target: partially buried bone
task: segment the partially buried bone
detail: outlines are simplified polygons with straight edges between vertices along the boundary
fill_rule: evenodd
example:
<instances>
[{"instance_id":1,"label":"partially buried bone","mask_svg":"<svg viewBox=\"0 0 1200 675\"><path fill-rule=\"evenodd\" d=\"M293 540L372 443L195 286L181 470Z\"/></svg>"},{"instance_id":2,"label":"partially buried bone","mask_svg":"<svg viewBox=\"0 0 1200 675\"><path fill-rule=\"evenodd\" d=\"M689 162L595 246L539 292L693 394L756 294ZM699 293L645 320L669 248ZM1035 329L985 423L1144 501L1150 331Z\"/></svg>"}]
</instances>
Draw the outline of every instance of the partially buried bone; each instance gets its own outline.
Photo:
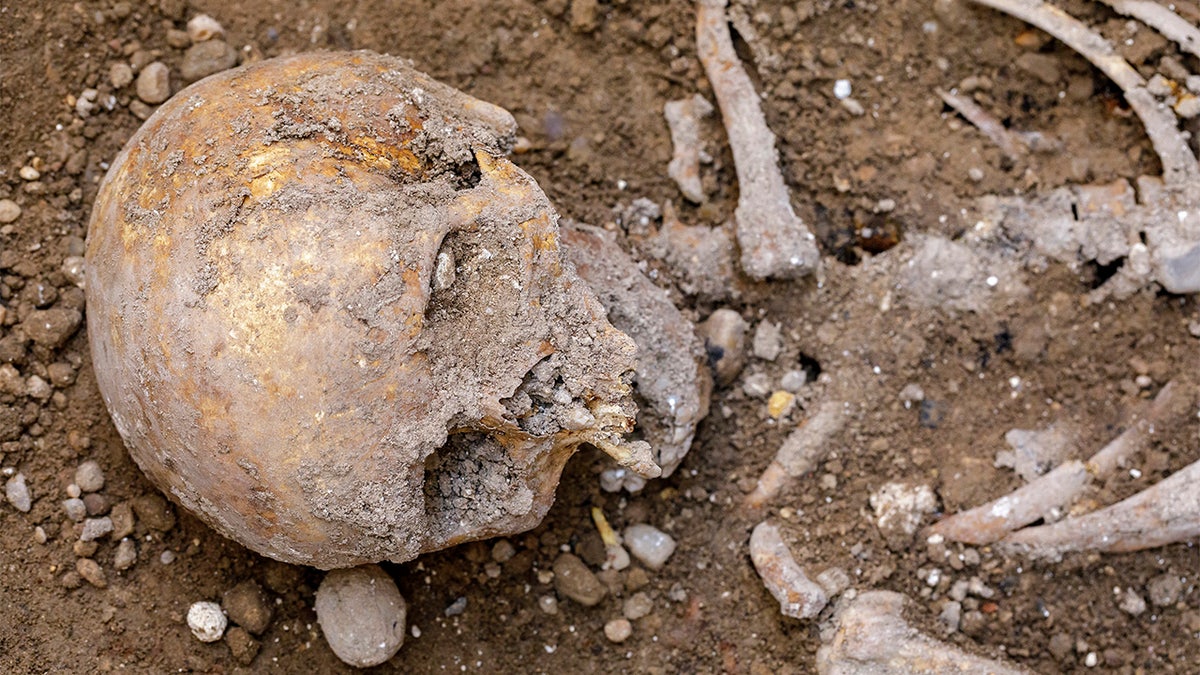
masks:
<instances>
[{"instance_id":1,"label":"partially buried bone","mask_svg":"<svg viewBox=\"0 0 1200 675\"><path fill-rule=\"evenodd\" d=\"M756 526L752 532L749 547L753 565L767 588L780 604L781 613L792 618L807 619L817 616L828 603L828 597L823 588L809 579L784 542L777 527L765 521Z\"/></svg>"},{"instance_id":2,"label":"partially buried bone","mask_svg":"<svg viewBox=\"0 0 1200 675\"><path fill-rule=\"evenodd\" d=\"M698 423L707 415L712 382L706 363L705 350L692 325L678 310L664 291L653 284L606 231L580 224L571 224L563 229L564 247L579 273L606 307L609 321L632 338L638 349L634 390L641 402L636 428L649 444L664 476L669 476L681 462L690 448ZM630 476L635 483L626 485L636 488L641 477Z\"/></svg>"},{"instance_id":3,"label":"partially buried bone","mask_svg":"<svg viewBox=\"0 0 1200 675\"><path fill-rule=\"evenodd\" d=\"M871 591L843 601L836 612L834 629L817 654L817 672L823 675L1017 675L1028 672L1002 662L973 655L921 633L903 618L903 610L908 601L904 595L890 591Z\"/></svg>"},{"instance_id":4,"label":"partially buried bone","mask_svg":"<svg viewBox=\"0 0 1200 675\"><path fill-rule=\"evenodd\" d=\"M697 94L689 98L667 102L664 106L664 115L670 130L673 147L673 157L668 166L668 174L676 182L685 198L695 203L702 203L706 199L702 186L699 173L699 167L703 154L700 136L700 119L709 116L713 111L713 106L703 97Z\"/></svg>"},{"instance_id":5,"label":"partially buried bone","mask_svg":"<svg viewBox=\"0 0 1200 675\"><path fill-rule=\"evenodd\" d=\"M753 278L798 278L816 271L820 263L820 254L813 235L794 211L779 167L775 136L768 127L759 103L759 96L735 52L727 20L725 0L697 0L697 49L721 111L737 170L739 197L734 216L743 270Z\"/></svg>"}]
</instances>

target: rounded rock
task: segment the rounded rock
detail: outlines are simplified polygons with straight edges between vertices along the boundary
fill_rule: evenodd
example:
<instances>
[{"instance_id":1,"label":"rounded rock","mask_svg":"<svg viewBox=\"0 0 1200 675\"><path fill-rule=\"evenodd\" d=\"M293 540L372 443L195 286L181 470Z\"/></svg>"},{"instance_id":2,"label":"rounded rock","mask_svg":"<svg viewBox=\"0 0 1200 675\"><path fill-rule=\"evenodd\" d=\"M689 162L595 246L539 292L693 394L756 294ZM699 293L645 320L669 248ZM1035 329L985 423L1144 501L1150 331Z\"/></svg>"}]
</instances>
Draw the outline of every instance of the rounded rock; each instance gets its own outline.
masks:
<instances>
[{"instance_id":1,"label":"rounded rock","mask_svg":"<svg viewBox=\"0 0 1200 675\"><path fill-rule=\"evenodd\" d=\"M265 631L271 621L273 610L268 597L259 585L252 580L247 580L238 584L224 594L222 600L222 606L231 620L252 634L257 635Z\"/></svg>"},{"instance_id":2,"label":"rounded rock","mask_svg":"<svg viewBox=\"0 0 1200 675\"><path fill-rule=\"evenodd\" d=\"M187 24L187 34L190 40L194 43L198 43L218 38L224 37L225 31L222 25L214 18L206 14L199 14L190 19Z\"/></svg>"},{"instance_id":3,"label":"rounded rock","mask_svg":"<svg viewBox=\"0 0 1200 675\"><path fill-rule=\"evenodd\" d=\"M22 213L22 209L17 203L10 199L0 199L0 224L6 224L11 223L18 219Z\"/></svg>"},{"instance_id":4,"label":"rounded rock","mask_svg":"<svg viewBox=\"0 0 1200 675\"><path fill-rule=\"evenodd\" d=\"M187 623L193 635L199 640L205 643L219 641L224 634L228 622L226 617L217 603L209 601L197 601L190 606L187 616Z\"/></svg>"},{"instance_id":5,"label":"rounded rock","mask_svg":"<svg viewBox=\"0 0 1200 675\"><path fill-rule=\"evenodd\" d=\"M737 378L746 362L746 333L748 325L737 312L729 309L717 309L697 329L698 335L703 338L717 383L722 386L727 386Z\"/></svg>"},{"instance_id":6,"label":"rounded rock","mask_svg":"<svg viewBox=\"0 0 1200 675\"><path fill-rule=\"evenodd\" d=\"M168 68L165 64L156 61L145 66L138 75L136 85L137 97L146 103L155 105L165 102L170 96L170 73Z\"/></svg>"},{"instance_id":7,"label":"rounded rock","mask_svg":"<svg viewBox=\"0 0 1200 675\"><path fill-rule=\"evenodd\" d=\"M391 658L403 644L405 629L406 603L390 576L378 565L363 565L358 567L331 571L323 578L316 595L315 610L323 633L331 649L344 662L355 667L367 667L382 664Z\"/></svg>"},{"instance_id":8,"label":"rounded rock","mask_svg":"<svg viewBox=\"0 0 1200 675\"><path fill-rule=\"evenodd\" d=\"M555 588L561 594L585 606L595 606L606 596L607 590L597 577L580 558L572 554L564 553L555 560L553 567Z\"/></svg>"},{"instance_id":9,"label":"rounded rock","mask_svg":"<svg viewBox=\"0 0 1200 675\"><path fill-rule=\"evenodd\" d=\"M621 643L628 639L632 633L632 625L630 621L624 618L608 621L604 627L604 634L608 640L614 643Z\"/></svg>"},{"instance_id":10,"label":"rounded rock","mask_svg":"<svg viewBox=\"0 0 1200 675\"><path fill-rule=\"evenodd\" d=\"M180 73L184 80L191 82L231 68L237 65L237 51L223 40L213 39L195 44L186 51L180 67Z\"/></svg>"},{"instance_id":11,"label":"rounded rock","mask_svg":"<svg viewBox=\"0 0 1200 675\"><path fill-rule=\"evenodd\" d=\"M26 483L25 477L22 473L18 473L6 481L5 488L5 492L6 498L13 507L22 512L30 512L32 505L32 499Z\"/></svg>"},{"instance_id":12,"label":"rounded rock","mask_svg":"<svg viewBox=\"0 0 1200 675\"><path fill-rule=\"evenodd\" d=\"M674 552L676 544L673 538L669 535L648 524L634 524L626 528L624 532L624 540L631 554L644 565L654 570L660 569Z\"/></svg>"},{"instance_id":13,"label":"rounded rock","mask_svg":"<svg viewBox=\"0 0 1200 675\"><path fill-rule=\"evenodd\" d=\"M89 460L80 464L77 468L75 474L75 483L84 492L97 492L103 488L105 481L104 473L97 461Z\"/></svg>"}]
</instances>

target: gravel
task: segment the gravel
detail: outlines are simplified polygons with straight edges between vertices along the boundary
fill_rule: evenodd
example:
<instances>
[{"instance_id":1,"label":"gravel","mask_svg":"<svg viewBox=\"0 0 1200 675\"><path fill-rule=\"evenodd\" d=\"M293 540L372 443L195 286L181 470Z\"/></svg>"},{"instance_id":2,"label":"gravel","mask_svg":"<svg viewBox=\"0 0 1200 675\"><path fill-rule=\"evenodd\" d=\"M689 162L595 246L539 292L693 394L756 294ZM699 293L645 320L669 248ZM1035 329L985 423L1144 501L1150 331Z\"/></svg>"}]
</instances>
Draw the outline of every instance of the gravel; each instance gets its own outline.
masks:
<instances>
[{"instance_id":1,"label":"gravel","mask_svg":"<svg viewBox=\"0 0 1200 675\"><path fill-rule=\"evenodd\" d=\"M168 67L161 62L155 61L144 67L138 75L136 85L137 97L147 104L155 105L165 102L170 96L170 72Z\"/></svg>"},{"instance_id":2,"label":"gravel","mask_svg":"<svg viewBox=\"0 0 1200 675\"><path fill-rule=\"evenodd\" d=\"M631 555L648 568L655 570L660 569L675 551L676 544L673 538L669 535L648 524L632 524L624 530L624 541Z\"/></svg>"},{"instance_id":3,"label":"gravel","mask_svg":"<svg viewBox=\"0 0 1200 675\"><path fill-rule=\"evenodd\" d=\"M80 536L80 540L86 542L90 542L110 534L113 530L113 523L109 517L101 517L97 518L89 518L84 521L83 528Z\"/></svg>"},{"instance_id":4,"label":"gravel","mask_svg":"<svg viewBox=\"0 0 1200 675\"><path fill-rule=\"evenodd\" d=\"M113 560L113 566L115 570L122 571L129 569L136 563L137 557L137 551L135 542L131 539L127 537L122 538L116 549Z\"/></svg>"},{"instance_id":5,"label":"gravel","mask_svg":"<svg viewBox=\"0 0 1200 675\"><path fill-rule=\"evenodd\" d=\"M193 635L202 642L210 643L221 639L227 626L227 618L217 603L209 601L198 601L191 605L187 614L187 623Z\"/></svg>"},{"instance_id":6,"label":"gravel","mask_svg":"<svg viewBox=\"0 0 1200 675\"><path fill-rule=\"evenodd\" d=\"M323 578L316 595L315 610L323 633L332 650L344 662L355 667L367 667L382 664L391 658L403 644L405 631L406 603L391 577L377 565L365 565L359 567L331 571Z\"/></svg>"},{"instance_id":7,"label":"gravel","mask_svg":"<svg viewBox=\"0 0 1200 675\"><path fill-rule=\"evenodd\" d=\"M494 544L491 552L491 556L494 561L502 564L513 558L516 553L514 545L508 539L501 539Z\"/></svg>"},{"instance_id":8,"label":"gravel","mask_svg":"<svg viewBox=\"0 0 1200 675\"><path fill-rule=\"evenodd\" d=\"M705 340L705 344L717 383L725 387L734 381L740 373L746 361L746 333L748 325L736 311L722 308L715 311L702 323L697 328L697 334Z\"/></svg>"},{"instance_id":9,"label":"gravel","mask_svg":"<svg viewBox=\"0 0 1200 675\"><path fill-rule=\"evenodd\" d=\"M105 588L107 584L105 573L98 563L90 558L78 558L76 562L76 571L78 575L92 585L98 588Z\"/></svg>"},{"instance_id":10,"label":"gravel","mask_svg":"<svg viewBox=\"0 0 1200 675\"><path fill-rule=\"evenodd\" d=\"M213 39L195 44L186 51L180 67L180 73L184 80L192 82L233 67L237 65L237 51L223 40Z\"/></svg>"},{"instance_id":11,"label":"gravel","mask_svg":"<svg viewBox=\"0 0 1200 675\"><path fill-rule=\"evenodd\" d=\"M26 483L25 476L21 473L17 473L6 481L5 488L5 494L8 501L13 507L22 512L28 512L31 510L32 500L30 492Z\"/></svg>"},{"instance_id":12,"label":"gravel","mask_svg":"<svg viewBox=\"0 0 1200 675\"><path fill-rule=\"evenodd\" d=\"M623 614L626 619L633 620L637 620L650 614L653 610L653 603L650 597L644 592L637 592L625 600L623 607Z\"/></svg>"},{"instance_id":13,"label":"gravel","mask_svg":"<svg viewBox=\"0 0 1200 675\"><path fill-rule=\"evenodd\" d=\"M194 43L198 43L218 38L223 38L225 35L225 31L222 25L214 18L206 14L199 14L191 18L187 23L187 34L190 40Z\"/></svg>"},{"instance_id":14,"label":"gravel","mask_svg":"<svg viewBox=\"0 0 1200 675\"><path fill-rule=\"evenodd\" d=\"M1147 584L1147 590L1151 603L1158 607L1166 607L1176 604L1183 590L1183 583L1177 575L1167 574L1162 574L1151 579Z\"/></svg>"},{"instance_id":15,"label":"gravel","mask_svg":"<svg viewBox=\"0 0 1200 675\"><path fill-rule=\"evenodd\" d=\"M75 522L81 522L86 516L86 506L82 499L76 498L70 498L63 501L62 505L67 516L71 520Z\"/></svg>"},{"instance_id":16,"label":"gravel","mask_svg":"<svg viewBox=\"0 0 1200 675\"><path fill-rule=\"evenodd\" d=\"M99 464L93 460L88 460L78 466L75 473L75 483L84 492L96 492L102 489L105 483L105 479L103 471Z\"/></svg>"},{"instance_id":17,"label":"gravel","mask_svg":"<svg viewBox=\"0 0 1200 675\"><path fill-rule=\"evenodd\" d=\"M621 643L628 639L632 633L632 625L630 621L624 618L611 620L604 625L604 633L607 639L614 643Z\"/></svg>"},{"instance_id":18,"label":"gravel","mask_svg":"<svg viewBox=\"0 0 1200 675\"><path fill-rule=\"evenodd\" d=\"M572 554L564 553L557 558L553 564L554 580L555 587L558 593L585 606L593 606L597 604L605 597L607 590L594 574L580 558Z\"/></svg>"},{"instance_id":19,"label":"gravel","mask_svg":"<svg viewBox=\"0 0 1200 675\"><path fill-rule=\"evenodd\" d=\"M20 217L22 210L20 206L10 199L0 199L0 224L6 224L14 222Z\"/></svg>"},{"instance_id":20,"label":"gravel","mask_svg":"<svg viewBox=\"0 0 1200 675\"><path fill-rule=\"evenodd\" d=\"M269 625L272 618L273 608L268 597L261 587L254 580L245 580L224 593L221 604L225 612L232 621L254 635L261 634Z\"/></svg>"},{"instance_id":21,"label":"gravel","mask_svg":"<svg viewBox=\"0 0 1200 675\"><path fill-rule=\"evenodd\" d=\"M782 347L782 334L779 324L768 321L762 321L757 326L752 343L752 350L755 357L769 361L774 361L778 356Z\"/></svg>"}]
</instances>

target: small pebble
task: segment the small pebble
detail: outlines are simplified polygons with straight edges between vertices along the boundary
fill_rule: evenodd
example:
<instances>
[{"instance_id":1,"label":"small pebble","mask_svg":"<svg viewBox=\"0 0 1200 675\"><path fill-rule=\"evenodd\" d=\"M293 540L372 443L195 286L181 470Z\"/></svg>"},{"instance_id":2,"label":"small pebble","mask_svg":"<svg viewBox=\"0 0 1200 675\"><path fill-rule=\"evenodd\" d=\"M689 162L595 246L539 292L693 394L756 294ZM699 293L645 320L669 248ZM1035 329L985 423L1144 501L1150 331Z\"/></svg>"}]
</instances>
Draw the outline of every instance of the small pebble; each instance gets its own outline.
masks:
<instances>
[{"instance_id":1,"label":"small pebble","mask_svg":"<svg viewBox=\"0 0 1200 675\"><path fill-rule=\"evenodd\" d=\"M48 382L39 376L33 375L28 379L26 391L30 397L43 402L50 398L53 393L53 389Z\"/></svg>"},{"instance_id":2,"label":"small pebble","mask_svg":"<svg viewBox=\"0 0 1200 675\"><path fill-rule=\"evenodd\" d=\"M391 658L403 644L405 633L406 603L391 577L379 565L365 565L353 568L334 570L326 574L316 593L315 609L320 627L331 649L343 662L356 667L367 667L382 664Z\"/></svg>"},{"instance_id":3,"label":"small pebble","mask_svg":"<svg viewBox=\"0 0 1200 675\"><path fill-rule=\"evenodd\" d=\"M70 483L66 488L66 492L69 498L75 499L76 498L80 498L82 494L82 490L78 485L74 483Z\"/></svg>"},{"instance_id":4,"label":"small pebble","mask_svg":"<svg viewBox=\"0 0 1200 675\"><path fill-rule=\"evenodd\" d=\"M225 640L230 650L231 654L238 663L244 666L250 666L261 648L260 643L251 636L249 632L240 627L235 626L226 632Z\"/></svg>"},{"instance_id":5,"label":"small pebble","mask_svg":"<svg viewBox=\"0 0 1200 675\"><path fill-rule=\"evenodd\" d=\"M86 506L82 499L76 498L70 498L63 501L62 505L67 516L71 520L75 522L81 522L86 516Z\"/></svg>"},{"instance_id":6,"label":"small pebble","mask_svg":"<svg viewBox=\"0 0 1200 675\"><path fill-rule=\"evenodd\" d=\"M1151 603L1158 607L1166 607L1174 605L1178 600L1183 590L1183 584L1178 575L1168 574L1162 574L1151 579L1147 584L1147 590Z\"/></svg>"},{"instance_id":7,"label":"small pebble","mask_svg":"<svg viewBox=\"0 0 1200 675\"><path fill-rule=\"evenodd\" d=\"M185 81L192 82L233 67L237 64L237 51L223 40L213 39L195 44L186 51L180 67L180 73Z\"/></svg>"},{"instance_id":8,"label":"small pebble","mask_svg":"<svg viewBox=\"0 0 1200 675\"><path fill-rule=\"evenodd\" d=\"M539 597L538 602L539 609L547 615L556 615L558 612L558 600L552 595L547 594Z\"/></svg>"},{"instance_id":9,"label":"small pebble","mask_svg":"<svg viewBox=\"0 0 1200 675\"><path fill-rule=\"evenodd\" d=\"M748 326L738 313L729 309L718 309L696 328L698 335L705 340L706 349L718 384L726 387L735 380L745 363L746 333Z\"/></svg>"},{"instance_id":10,"label":"small pebble","mask_svg":"<svg viewBox=\"0 0 1200 675\"><path fill-rule=\"evenodd\" d=\"M135 564L137 559L137 554L136 545L132 539L127 537L122 539L118 545L114 555L113 564L114 568L119 571L127 570Z\"/></svg>"},{"instance_id":11,"label":"small pebble","mask_svg":"<svg viewBox=\"0 0 1200 675\"><path fill-rule=\"evenodd\" d=\"M124 62L117 62L110 66L109 74L110 82L114 89L120 89L132 83L134 78L133 70L129 64Z\"/></svg>"},{"instance_id":12,"label":"small pebble","mask_svg":"<svg viewBox=\"0 0 1200 675\"><path fill-rule=\"evenodd\" d=\"M159 104L167 100L170 96L170 72L167 66L161 62L155 61L142 69L137 78L136 89L138 98L149 104Z\"/></svg>"},{"instance_id":13,"label":"small pebble","mask_svg":"<svg viewBox=\"0 0 1200 675\"><path fill-rule=\"evenodd\" d=\"M643 592L638 592L626 599L623 605L623 614L626 619L635 620L642 618L650 614L653 610L653 603L649 596Z\"/></svg>"},{"instance_id":14,"label":"small pebble","mask_svg":"<svg viewBox=\"0 0 1200 675\"><path fill-rule=\"evenodd\" d=\"M771 393L770 381L768 377L765 373L754 373L749 375L744 379L742 387L743 391L748 397L755 398L761 398L766 396Z\"/></svg>"},{"instance_id":15,"label":"small pebble","mask_svg":"<svg viewBox=\"0 0 1200 675\"><path fill-rule=\"evenodd\" d=\"M76 562L76 570L79 576L95 587L104 589L107 585L105 574L99 564L90 558L78 558Z\"/></svg>"},{"instance_id":16,"label":"small pebble","mask_svg":"<svg viewBox=\"0 0 1200 675\"><path fill-rule=\"evenodd\" d=\"M120 540L132 534L135 523L131 504L127 501L123 501L113 506L109 515L113 523L114 530L112 534L112 538Z\"/></svg>"},{"instance_id":17,"label":"small pebble","mask_svg":"<svg viewBox=\"0 0 1200 675\"><path fill-rule=\"evenodd\" d=\"M461 615L466 611L468 604L468 599L464 596L458 598L448 606L444 611L445 616L449 617Z\"/></svg>"},{"instance_id":18,"label":"small pebble","mask_svg":"<svg viewBox=\"0 0 1200 675\"><path fill-rule=\"evenodd\" d=\"M21 167L18 172L19 176L26 181L35 181L37 180L42 176L38 170L31 166L26 165Z\"/></svg>"},{"instance_id":19,"label":"small pebble","mask_svg":"<svg viewBox=\"0 0 1200 675\"><path fill-rule=\"evenodd\" d=\"M773 362L778 356L782 347L782 333L779 324L768 321L761 321L757 327L752 342L752 351L757 358Z\"/></svg>"},{"instance_id":20,"label":"small pebble","mask_svg":"<svg viewBox=\"0 0 1200 675\"><path fill-rule=\"evenodd\" d=\"M834 96L839 100L844 100L850 97L852 93L852 86L850 81L845 79L839 79L835 81L833 89Z\"/></svg>"},{"instance_id":21,"label":"small pebble","mask_svg":"<svg viewBox=\"0 0 1200 675\"><path fill-rule=\"evenodd\" d=\"M202 642L210 643L221 639L227 626L227 618L217 603L209 601L198 601L191 605L187 614L187 623L193 635Z\"/></svg>"},{"instance_id":22,"label":"small pebble","mask_svg":"<svg viewBox=\"0 0 1200 675\"><path fill-rule=\"evenodd\" d=\"M572 554L564 553L555 560L553 567L555 589L562 595L588 607L596 605L603 599L607 592L606 588L580 558Z\"/></svg>"},{"instance_id":23,"label":"small pebble","mask_svg":"<svg viewBox=\"0 0 1200 675\"><path fill-rule=\"evenodd\" d=\"M800 392L807 383L807 373L802 370L790 370L783 375L780 381L780 385L781 389L794 394Z\"/></svg>"},{"instance_id":24,"label":"small pebble","mask_svg":"<svg viewBox=\"0 0 1200 675\"><path fill-rule=\"evenodd\" d=\"M30 512L32 501L30 492L26 483L25 476L21 473L17 473L6 481L5 488L5 492L6 498L11 505L19 511L24 512Z\"/></svg>"},{"instance_id":25,"label":"small pebble","mask_svg":"<svg viewBox=\"0 0 1200 675\"><path fill-rule=\"evenodd\" d=\"M796 401L796 397L793 393L783 390L779 390L772 393L768 400L767 409L768 415L773 419L778 419L787 415L794 409Z\"/></svg>"},{"instance_id":26,"label":"small pebble","mask_svg":"<svg viewBox=\"0 0 1200 675\"><path fill-rule=\"evenodd\" d=\"M34 539L36 543L41 544L45 544L48 540L47 534L42 526L36 526L34 530Z\"/></svg>"},{"instance_id":27,"label":"small pebble","mask_svg":"<svg viewBox=\"0 0 1200 675\"><path fill-rule=\"evenodd\" d=\"M225 31L222 25L212 17L206 14L198 14L187 22L187 35L193 43L197 43L207 41L216 38L224 37Z\"/></svg>"},{"instance_id":28,"label":"small pebble","mask_svg":"<svg viewBox=\"0 0 1200 675\"><path fill-rule=\"evenodd\" d=\"M513 558L516 553L515 547L508 539L500 539L492 546L491 556L494 561L502 564Z\"/></svg>"},{"instance_id":29,"label":"small pebble","mask_svg":"<svg viewBox=\"0 0 1200 675\"><path fill-rule=\"evenodd\" d=\"M109 517L101 517L97 518L89 518L84 521L83 528L80 536L80 540L86 542L90 542L110 534L113 530L113 523Z\"/></svg>"},{"instance_id":30,"label":"small pebble","mask_svg":"<svg viewBox=\"0 0 1200 675\"><path fill-rule=\"evenodd\" d=\"M828 597L832 598L837 596L851 586L851 580L848 573L843 569L839 567L832 567L823 571L815 577L815 581L826 593Z\"/></svg>"},{"instance_id":31,"label":"small pebble","mask_svg":"<svg viewBox=\"0 0 1200 675\"><path fill-rule=\"evenodd\" d=\"M1121 610L1132 616L1138 616L1145 612L1147 608L1147 603L1136 591L1131 588L1127 588L1120 598L1118 605Z\"/></svg>"},{"instance_id":32,"label":"small pebble","mask_svg":"<svg viewBox=\"0 0 1200 675\"><path fill-rule=\"evenodd\" d=\"M0 224L6 224L14 222L20 217L22 210L20 206L10 199L0 199Z\"/></svg>"},{"instance_id":33,"label":"small pebble","mask_svg":"<svg viewBox=\"0 0 1200 675\"><path fill-rule=\"evenodd\" d=\"M172 550L168 549L162 552L159 557L161 565L169 565L173 563L175 559L175 554Z\"/></svg>"},{"instance_id":34,"label":"small pebble","mask_svg":"<svg viewBox=\"0 0 1200 675\"><path fill-rule=\"evenodd\" d=\"M104 515L109 511L110 505L109 499L104 495L100 493L90 493L82 497L88 516L100 516Z\"/></svg>"},{"instance_id":35,"label":"small pebble","mask_svg":"<svg viewBox=\"0 0 1200 675\"><path fill-rule=\"evenodd\" d=\"M254 635L261 634L269 626L273 612L273 608L268 597L261 587L254 580L245 580L224 593L221 604L228 617L235 623Z\"/></svg>"},{"instance_id":36,"label":"small pebble","mask_svg":"<svg viewBox=\"0 0 1200 675\"><path fill-rule=\"evenodd\" d=\"M946 633L950 634L958 631L961 622L962 614L962 606L960 602L954 601L949 601L944 603L938 618Z\"/></svg>"},{"instance_id":37,"label":"small pebble","mask_svg":"<svg viewBox=\"0 0 1200 675\"><path fill-rule=\"evenodd\" d=\"M97 462L93 460L88 460L79 465L75 473L75 483L84 492L97 492L103 488L105 481L103 470Z\"/></svg>"},{"instance_id":38,"label":"small pebble","mask_svg":"<svg viewBox=\"0 0 1200 675\"><path fill-rule=\"evenodd\" d=\"M628 639L632 633L632 625L629 620L623 618L611 620L604 625L604 633L607 639L614 643L621 643Z\"/></svg>"},{"instance_id":39,"label":"small pebble","mask_svg":"<svg viewBox=\"0 0 1200 675\"><path fill-rule=\"evenodd\" d=\"M87 541L77 540L72 547L74 553L77 557L90 558L94 557L98 549L98 543L94 541Z\"/></svg>"},{"instance_id":40,"label":"small pebble","mask_svg":"<svg viewBox=\"0 0 1200 675\"><path fill-rule=\"evenodd\" d=\"M984 179L985 175L983 170L977 167L972 167L968 169L967 175L969 179L974 182L978 183Z\"/></svg>"},{"instance_id":41,"label":"small pebble","mask_svg":"<svg viewBox=\"0 0 1200 675\"><path fill-rule=\"evenodd\" d=\"M173 509L162 495L155 493L150 493L135 498L131 504L138 520L154 531L167 532L174 528L176 521Z\"/></svg>"},{"instance_id":42,"label":"small pebble","mask_svg":"<svg viewBox=\"0 0 1200 675\"><path fill-rule=\"evenodd\" d=\"M631 555L647 567L654 570L660 569L675 551L676 544L673 538L667 534L648 524L632 524L624 530L624 541Z\"/></svg>"}]
</instances>

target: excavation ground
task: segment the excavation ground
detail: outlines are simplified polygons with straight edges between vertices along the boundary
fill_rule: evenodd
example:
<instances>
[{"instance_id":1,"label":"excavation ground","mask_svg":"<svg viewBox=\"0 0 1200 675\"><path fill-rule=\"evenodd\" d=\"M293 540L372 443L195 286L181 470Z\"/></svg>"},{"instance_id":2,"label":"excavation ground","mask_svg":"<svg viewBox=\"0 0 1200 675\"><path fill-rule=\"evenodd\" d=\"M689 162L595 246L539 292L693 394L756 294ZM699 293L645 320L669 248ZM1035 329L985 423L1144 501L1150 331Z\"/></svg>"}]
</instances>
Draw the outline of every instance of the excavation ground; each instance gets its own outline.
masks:
<instances>
[{"instance_id":1,"label":"excavation ground","mask_svg":"<svg viewBox=\"0 0 1200 675\"><path fill-rule=\"evenodd\" d=\"M843 568L855 588L896 590L914 599L911 622L957 646L1044 673L1085 672L1090 658L1109 672L1191 673L1200 668L1200 597L1193 580L1200 556L1190 543L1122 555L1071 555L1058 562L1031 562L991 550L951 548L953 565L918 537L898 544L879 534L868 497L890 480L931 486L944 513L984 503L1019 485L1019 477L993 463L1008 430L1064 425L1077 430L1081 456L1113 438L1139 403L1200 359L1198 300L1148 289L1123 300L1089 305L1085 297L1113 269L1052 263L1026 279L1029 295L997 312L875 311L851 294L856 273L896 243L925 232L956 238L972 228L974 198L1158 174L1156 155L1116 89L1075 53L1013 19L948 0L891 3L760 0L733 4L745 19L735 42L760 91L796 211L816 232L828 272L824 280L749 285L738 298L719 303L682 294L661 260L643 262L692 321L729 306L756 328L766 320L781 326L781 351L773 361L753 357L733 384L718 389L690 454L675 474L634 495L602 492L597 478L607 459L587 449L568 464L554 507L538 529L508 539L513 555L495 563L495 540L464 545L387 568L408 602L409 635L398 655L378 672L811 672L820 639L818 623L785 618L751 566L747 546L752 527L770 517L808 569ZM23 473L33 499L29 513L0 503L0 670L7 672L337 672L344 668L322 639L312 605L322 573L257 557L176 508L168 519L148 496L157 493L128 457L97 391L84 324L60 346L34 344L15 353L2 340L27 310L80 304L64 259L79 255L99 179L151 106L138 98L135 70L159 60L169 69L172 92L183 86L187 19L204 12L219 21L240 61L311 50L364 48L411 58L418 69L513 112L525 141L514 160L538 181L562 216L618 231L620 242L640 256L619 216L636 198L673 206L687 224L719 225L731 216L739 194L733 160L717 114L702 121L701 137L712 160L700 167L706 205L687 203L667 173L671 144L662 105L695 94L714 100L695 48L693 4L614 1L275 2L156 0L10 3L0 7L0 193L20 210L0 235L0 357L52 389L0 400L0 466ZM790 369L837 377L830 347L846 334L870 348L855 357L876 368L854 400L873 401L833 438L827 459L758 512L742 503L788 433L814 411L826 384L801 387L796 408L776 421L745 383L761 373L775 389ZM598 505L615 528L645 521L673 535L679 548L659 571L634 566L612 576L609 596L591 608L558 596L546 572L565 549L598 571L604 551L590 514ZM116 540L81 547L61 503L84 460L98 461L106 481L89 506L96 512L134 504L137 561L125 569ZM262 587L273 615L263 632L206 644L193 638L184 619L191 602L217 599L248 579ZM1126 496L1200 457L1195 417L1167 432L1094 496L1098 502ZM1065 7L1103 32L1137 68L1149 73L1195 60L1099 5L1070 1ZM1014 162L944 103L935 90L962 87L967 80L986 109L1011 129L1041 132L1059 144ZM938 620L954 582L979 578L957 631L945 635ZM638 592L651 606L618 645L603 630ZM1163 577L1183 580L1170 602L1135 615L1121 607L1130 590L1149 601L1161 595ZM923 405L905 405L899 394L913 383L924 391ZM833 95L838 80L847 80L858 111ZM95 560L106 586L91 584L95 570L77 560ZM0 219L14 212L0 200Z\"/></svg>"}]
</instances>

